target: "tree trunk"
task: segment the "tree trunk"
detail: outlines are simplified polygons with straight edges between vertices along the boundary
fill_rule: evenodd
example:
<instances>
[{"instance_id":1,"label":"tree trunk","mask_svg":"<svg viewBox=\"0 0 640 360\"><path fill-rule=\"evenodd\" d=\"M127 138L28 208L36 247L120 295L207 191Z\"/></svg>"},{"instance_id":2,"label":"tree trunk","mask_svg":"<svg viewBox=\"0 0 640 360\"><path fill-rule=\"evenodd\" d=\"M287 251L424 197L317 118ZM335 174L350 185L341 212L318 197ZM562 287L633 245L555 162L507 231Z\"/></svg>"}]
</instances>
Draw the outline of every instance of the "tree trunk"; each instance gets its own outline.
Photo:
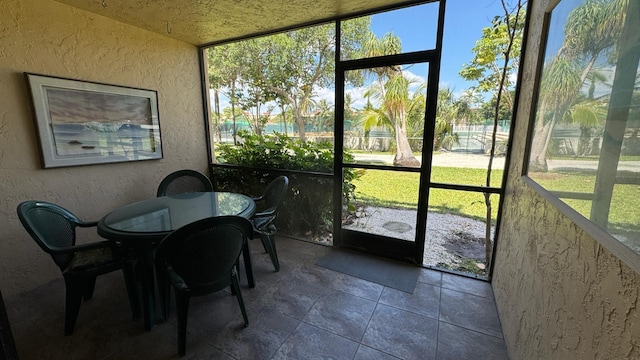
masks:
<instances>
[{"instance_id":1,"label":"tree trunk","mask_svg":"<svg viewBox=\"0 0 640 360\"><path fill-rule=\"evenodd\" d=\"M285 108L284 106L281 106L281 111L282 119L284 127L284 135L287 136L288 136L287 129L286 115Z\"/></svg>"},{"instance_id":2,"label":"tree trunk","mask_svg":"<svg viewBox=\"0 0 640 360\"><path fill-rule=\"evenodd\" d=\"M532 142L531 153L528 170L530 172L548 172L548 166L545 153L547 148L544 148L544 134L535 134Z\"/></svg>"},{"instance_id":3,"label":"tree trunk","mask_svg":"<svg viewBox=\"0 0 640 360\"><path fill-rule=\"evenodd\" d=\"M303 122L301 111L299 107L295 106L295 119L296 123L298 126L298 132L300 141L305 142L306 142L305 128L304 120Z\"/></svg>"},{"instance_id":4,"label":"tree trunk","mask_svg":"<svg viewBox=\"0 0 640 360\"><path fill-rule=\"evenodd\" d=\"M254 132L257 136L262 137L263 134L261 124L261 119L260 110L261 106L259 102L257 102L255 106L255 116L251 116L253 117L250 122Z\"/></svg>"},{"instance_id":5,"label":"tree trunk","mask_svg":"<svg viewBox=\"0 0 640 360\"><path fill-rule=\"evenodd\" d=\"M220 108L219 93L218 89L214 89L214 96L215 110L216 116L214 130L214 138L218 137L217 138L220 143L222 142L221 137L221 131L220 122L221 118L220 113Z\"/></svg>"},{"instance_id":6,"label":"tree trunk","mask_svg":"<svg viewBox=\"0 0 640 360\"><path fill-rule=\"evenodd\" d=\"M396 153L393 162L393 166L420 167L420 163L414 155L410 146L406 132L406 127L402 125L405 123L404 118L399 121L395 121L395 126L396 148Z\"/></svg>"},{"instance_id":7,"label":"tree trunk","mask_svg":"<svg viewBox=\"0 0 640 360\"><path fill-rule=\"evenodd\" d=\"M528 170L532 172L548 172L548 167L546 159L547 145L547 132L550 132L550 123L546 124L543 124L544 120L544 115L546 111L546 104L543 103L538 110L537 117L535 124L531 148L531 152Z\"/></svg>"},{"instance_id":8,"label":"tree trunk","mask_svg":"<svg viewBox=\"0 0 640 360\"><path fill-rule=\"evenodd\" d=\"M235 82L232 82L231 87L231 107L233 126L232 134L233 140L234 145L237 145L237 130L236 125L235 104Z\"/></svg>"},{"instance_id":9,"label":"tree trunk","mask_svg":"<svg viewBox=\"0 0 640 360\"><path fill-rule=\"evenodd\" d=\"M592 145L591 136L591 128L584 126L580 126L580 139L579 137L577 156L582 157L590 155L591 151L591 143Z\"/></svg>"}]
</instances>

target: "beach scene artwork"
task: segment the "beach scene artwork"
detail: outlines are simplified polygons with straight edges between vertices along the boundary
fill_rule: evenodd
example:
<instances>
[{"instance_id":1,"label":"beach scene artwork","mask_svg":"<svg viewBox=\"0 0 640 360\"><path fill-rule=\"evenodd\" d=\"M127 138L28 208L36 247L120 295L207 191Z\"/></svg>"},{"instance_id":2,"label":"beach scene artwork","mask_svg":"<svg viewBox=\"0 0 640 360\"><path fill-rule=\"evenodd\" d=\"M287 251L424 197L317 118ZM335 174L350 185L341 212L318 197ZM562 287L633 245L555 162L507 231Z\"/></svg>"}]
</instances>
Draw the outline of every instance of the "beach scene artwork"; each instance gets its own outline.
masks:
<instances>
[{"instance_id":1,"label":"beach scene artwork","mask_svg":"<svg viewBox=\"0 0 640 360\"><path fill-rule=\"evenodd\" d=\"M124 156L133 160L155 153L156 147L151 111L151 104L148 98L141 97L53 88L46 88L55 146L57 156L102 155L108 156L115 155Z\"/></svg>"},{"instance_id":2,"label":"beach scene artwork","mask_svg":"<svg viewBox=\"0 0 640 360\"><path fill-rule=\"evenodd\" d=\"M155 91L128 88L103 84L98 84L29 74L37 123L46 167L77 165L112 162L158 159L162 157L160 130L157 112L157 101Z\"/></svg>"}]
</instances>

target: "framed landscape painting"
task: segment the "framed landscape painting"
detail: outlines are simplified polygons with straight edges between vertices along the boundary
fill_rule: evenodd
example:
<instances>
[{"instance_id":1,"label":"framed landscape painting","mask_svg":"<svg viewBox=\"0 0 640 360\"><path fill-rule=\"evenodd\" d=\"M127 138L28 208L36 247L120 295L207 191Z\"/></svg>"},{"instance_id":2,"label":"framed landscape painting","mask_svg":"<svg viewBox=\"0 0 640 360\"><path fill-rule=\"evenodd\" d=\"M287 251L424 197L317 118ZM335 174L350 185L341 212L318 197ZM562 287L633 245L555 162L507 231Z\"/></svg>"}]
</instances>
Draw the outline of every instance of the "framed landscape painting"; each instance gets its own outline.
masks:
<instances>
[{"instance_id":1,"label":"framed landscape painting","mask_svg":"<svg viewBox=\"0 0 640 360\"><path fill-rule=\"evenodd\" d=\"M44 168L158 159L162 158L161 134L158 114L157 91L68 79L29 73L25 73L30 91Z\"/></svg>"}]
</instances>

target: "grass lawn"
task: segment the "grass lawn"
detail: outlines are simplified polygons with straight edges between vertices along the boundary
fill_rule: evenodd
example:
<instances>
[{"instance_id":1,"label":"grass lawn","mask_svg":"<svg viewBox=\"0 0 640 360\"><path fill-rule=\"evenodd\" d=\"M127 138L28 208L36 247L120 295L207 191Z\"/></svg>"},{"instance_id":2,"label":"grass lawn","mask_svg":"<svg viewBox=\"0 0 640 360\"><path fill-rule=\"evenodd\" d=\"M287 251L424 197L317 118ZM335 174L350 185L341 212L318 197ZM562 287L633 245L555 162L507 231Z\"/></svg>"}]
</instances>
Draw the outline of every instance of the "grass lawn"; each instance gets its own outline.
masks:
<instances>
[{"instance_id":1,"label":"grass lawn","mask_svg":"<svg viewBox=\"0 0 640 360\"><path fill-rule=\"evenodd\" d=\"M640 210L637 205L637 200L640 195L640 189L637 185L629 184L619 184L614 186L611 205L609 213L609 223L613 228L625 231L636 231L640 230ZM554 191L563 191L593 194L596 176L594 172L582 172L533 173L528 175L546 189ZM589 219L591 208L591 201L563 198L562 200L585 217Z\"/></svg>"},{"instance_id":2,"label":"grass lawn","mask_svg":"<svg viewBox=\"0 0 640 360\"><path fill-rule=\"evenodd\" d=\"M406 172L375 170L366 170L365 174L353 183L356 185L356 202L376 206L416 209L417 205L419 182L419 174ZM452 190L431 189L429 210L463 215L481 220L485 218L486 210L483 193ZM636 185L615 185L609 217L611 227L623 231L640 231L640 210L637 205L637 200L640 195L640 188ZM596 176L592 173L563 173L529 174L533 179L548 190L592 193ZM444 167L433 167L432 181L441 183L475 185L483 185L486 180L486 169L479 169ZM561 199L588 219L592 203L585 200ZM501 186L502 171L495 169L492 173L492 187ZM499 197L492 194L492 218L495 222Z\"/></svg>"},{"instance_id":3,"label":"grass lawn","mask_svg":"<svg viewBox=\"0 0 640 360\"><path fill-rule=\"evenodd\" d=\"M419 182L419 174L415 173L378 170L366 170L365 174L359 179L354 182L356 189L356 202L363 203L374 206L415 209L417 205ZM484 202L484 197L482 193L452 190L432 189L430 195L430 201L429 211L458 214L478 219L485 219L486 209ZM486 181L486 169L457 168L449 167L433 167L433 181L442 183L476 185L483 185ZM492 186L499 187L503 172L494 170L492 174ZM491 195L493 219L495 220L499 195Z\"/></svg>"}]
</instances>

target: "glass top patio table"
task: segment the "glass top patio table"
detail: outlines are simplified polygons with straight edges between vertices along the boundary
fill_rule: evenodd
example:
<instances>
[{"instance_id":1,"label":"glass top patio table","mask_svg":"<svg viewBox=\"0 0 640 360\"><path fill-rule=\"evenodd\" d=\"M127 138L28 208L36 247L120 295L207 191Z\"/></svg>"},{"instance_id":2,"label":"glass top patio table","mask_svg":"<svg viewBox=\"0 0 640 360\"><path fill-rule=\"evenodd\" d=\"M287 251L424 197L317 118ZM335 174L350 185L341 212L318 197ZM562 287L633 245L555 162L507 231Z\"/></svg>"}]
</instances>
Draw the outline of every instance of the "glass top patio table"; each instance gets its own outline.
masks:
<instances>
[{"instance_id":1,"label":"glass top patio table","mask_svg":"<svg viewBox=\"0 0 640 360\"><path fill-rule=\"evenodd\" d=\"M153 258L154 250L161 240L173 231L183 226L198 220L214 216L237 215L250 219L255 213L256 209L255 203L251 198L241 194L224 192L197 192L171 195L144 200L120 207L107 214L99 221L97 229L99 235L107 239L119 242L125 246L134 250L137 263L137 271L142 287L143 312L145 329L150 331L156 322L154 262ZM255 287L250 253L247 239L244 246L243 255L249 287Z\"/></svg>"},{"instance_id":2,"label":"glass top patio table","mask_svg":"<svg viewBox=\"0 0 640 360\"><path fill-rule=\"evenodd\" d=\"M249 219L255 212L255 204L252 199L242 194L223 192L200 192L181 194L152 198L127 205L116 209L101 219L98 226L98 234L112 240L131 241L159 241L174 230L195 221L213 216L238 215Z\"/></svg>"}]
</instances>

